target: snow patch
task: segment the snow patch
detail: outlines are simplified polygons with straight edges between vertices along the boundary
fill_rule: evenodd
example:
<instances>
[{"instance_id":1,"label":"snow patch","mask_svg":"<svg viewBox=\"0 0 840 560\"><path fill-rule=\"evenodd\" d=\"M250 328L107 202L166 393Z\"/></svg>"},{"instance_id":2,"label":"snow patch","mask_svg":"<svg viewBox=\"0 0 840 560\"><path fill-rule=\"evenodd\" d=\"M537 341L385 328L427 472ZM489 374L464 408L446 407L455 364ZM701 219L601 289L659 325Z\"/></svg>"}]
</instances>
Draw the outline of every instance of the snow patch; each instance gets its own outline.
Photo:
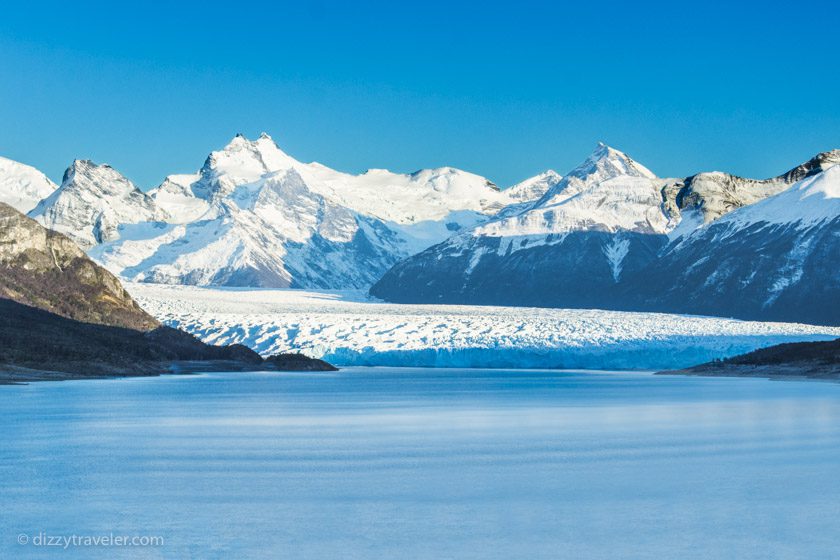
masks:
<instances>
[{"instance_id":1,"label":"snow patch","mask_svg":"<svg viewBox=\"0 0 840 560\"><path fill-rule=\"evenodd\" d=\"M610 265L614 281L617 282L621 273L624 259L628 254L630 246L630 240L619 236L615 236L608 245L604 247L604 252Z\"/></svg>"}]
</instances>

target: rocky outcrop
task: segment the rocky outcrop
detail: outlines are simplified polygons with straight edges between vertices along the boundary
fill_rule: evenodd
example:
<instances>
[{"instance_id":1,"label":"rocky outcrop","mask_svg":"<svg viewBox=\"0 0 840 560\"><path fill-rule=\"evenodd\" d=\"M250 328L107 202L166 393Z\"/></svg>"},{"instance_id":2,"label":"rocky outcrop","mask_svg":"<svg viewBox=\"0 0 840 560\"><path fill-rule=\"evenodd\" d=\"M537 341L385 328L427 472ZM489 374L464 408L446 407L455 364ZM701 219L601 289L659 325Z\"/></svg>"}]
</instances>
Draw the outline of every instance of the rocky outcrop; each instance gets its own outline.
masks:
<instances>
[{"instance_id":1,"label":"rocky outcrop","mask_svg":"<svg viewBox=\"0 0 840 560\"><path fill-rule=\"evenodd\" d=\"M76 321L147 331L157 328L161 325L137 305L114 275L94 263L74 242L64 235L47 229L8 205L0 203L0 297L45 310Z\"/></svg>"},{"instance_id":2,"label":"rocky outcrop","mask_svg":"<svg viewBox=\"0 0 840 560\"><path fill-rule=\"evenodd\" d=\"M663 204L670 215L678 219L685 213L697 212L702 218L697 225L711 222L737 209L754 203L784 191L796 182L825 170L834 165L840 163L840 150L833 150L819 154L810 160L776 177L760 180L745 178L722 172L706 172L697 174L681 180L671 180L663 189Z\"/></svg>"},{"instance_id":3,"label":"rocky outcrop","mask_svg":"<svg viewBox=\"0 0 840 560\"><path fill-rule=\"evenodd\" d=\"M809 176L777 195L738 210L683 237L679 237L663 249L649 267L625 279L620 297L637 309L682 313L720 315L751 319L803 322L831 325L840 324L840 184L840 166L835 166Z\"/></svg>"}]
</instances>

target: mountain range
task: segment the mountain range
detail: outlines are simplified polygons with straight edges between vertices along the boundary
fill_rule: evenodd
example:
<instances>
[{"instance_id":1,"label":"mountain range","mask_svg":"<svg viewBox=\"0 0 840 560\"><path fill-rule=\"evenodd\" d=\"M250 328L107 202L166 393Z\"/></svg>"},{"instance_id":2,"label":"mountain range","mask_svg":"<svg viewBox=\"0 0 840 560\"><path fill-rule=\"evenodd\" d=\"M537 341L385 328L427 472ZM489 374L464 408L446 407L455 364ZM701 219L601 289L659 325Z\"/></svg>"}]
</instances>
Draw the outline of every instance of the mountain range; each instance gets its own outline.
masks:
<instances>
[{"instance_id":1,"label":"mountain range","mask_svg":"<svg viewBox=\"0 0 840 560\"><path fill-rule=\"evenodd\" d=\"M746 179L719 172L698 174L684 179L661 179L625 154L601 144L594 153L534 203L463 232L397 264L371 288L371 295L391 301L407 303L455 303L661 311L828 324L840 324L840 177L840 150L825 152L779 176L765 180Z\"/></svg>"},{"instance_id":2,"label":"mountain range","mask_svg":"<svg viewBox=\"0 0 840 560\"><path fill-rule=\"evenodd\" d=\"M75 160L58 186L32 167L0 158L0 199L77 242L96 261L127 280L175 284L332 289L369 288L373 296L394 302L487 304L661 311L836 324L840 321L840 253L839 150L826 152L778 176L758 181L716 171L681 178L661 178L627 155L601 143L581 165L562 176L550 170L503 190L485 177L447 167L402 174L376 169L354 176L314 163L302 163L283 152L265 133L253 141L238 135L222 149L211 153L197 173L168 176L159 186L145 193L110 166Z\"/></svg>"},{"instance_id":3,"label":"mountain range","mask_svg":"<svg viewBox=\"0 0 840 560\"><path fill-rule=\"evenodd\" d=\"M227 146L210 154L195 174L170 175L153 190L144 193L112 167L85 160L73 161L59 186L37 183L35 170L22 165L2 183L5 199L24 201L16 206L46 226L72 238L111 271L130 280L174 284L264 287L367 288L400 260L448 238L453 233L486 221L504 207L536 198L555 181L555 174L544 174L504 192L484 177L448 167L399 174L375 168L360 175L344 174L317 163L302 163L285 154L265 133L253 142L238 134ZM41 200L31 209L33 198L41 195Z\"/></svg>"}]
</instances>

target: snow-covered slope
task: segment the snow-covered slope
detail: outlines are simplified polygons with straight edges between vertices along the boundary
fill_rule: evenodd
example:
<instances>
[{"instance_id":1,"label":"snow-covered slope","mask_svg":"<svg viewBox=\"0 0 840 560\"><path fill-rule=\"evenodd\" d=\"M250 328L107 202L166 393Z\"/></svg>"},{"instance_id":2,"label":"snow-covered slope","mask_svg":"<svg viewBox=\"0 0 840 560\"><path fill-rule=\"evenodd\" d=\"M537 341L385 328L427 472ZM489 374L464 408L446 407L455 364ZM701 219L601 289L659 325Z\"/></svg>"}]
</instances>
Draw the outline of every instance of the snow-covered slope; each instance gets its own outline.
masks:
<instances>
[{"instance_id":1,"label":"snow-covered slope","mask_svg":"<svg viewBox=\"0 0 840 560\"><path fill-rule=\"evenodd\" d=\"M88 160L76 160L65 172L61 186L40 202L28 215L51 229L66 234L84 248L88 249L99 243L117 239L119 226L144 221L162 220L167 217L166 212L159 209L151 198L109 165L98 165Z\"/></svg>"},{"instance_id":2,"label":"snow-covered slope","mask_svg":"<svg viewBox=\"0 0 840 560\"><path fill-rule=\"evenodd\" d=\"M397 261L486 220L505 205L526 199L528 193L516 192L516 197L502 192L485 178L452 168L424 170L411 174L398 174L376 169L358 176L338 172L317 163L301 163L282 151L267 134L251 141L238 134L225 148L211 153L200 171L192 175L171 175L148 196L166 216L165 223L145 223L124 227L118 235L92 250L91 255L112 270L132 280L182 284L276 287L356 288L370 285Z\"/></svg>"},{"instance_id":3,"label":"snow-covered slope","mask_svg":"<svg viewBox=\"0 0 840 560\"><path fill-rule=\"evenodd\" d=\"M170 325L182 328L211 343L243 343L265 355L283 351L301 351L341 365L391 365L468 367L643 368L658 369L683 367L786 341L821 340L840 337L840 328L818 327L796 324L742 322L726 319L646 313L628 313L607 311L431 305L401 305L366 301L362 292L317 292L293 290L237 290L131 284L127 288L146 310Z\"/></svg>"},{"instance_id":4,"label":"snow-covered slope","mask_svg":"<svg viewBox=\"0 0 840 560\"><path fill-rule=\"evenodd\" d=\"M666 212L676 220L681 220L680 226L670 234L673 239L687 234L703 224L707 224L739 208L750 205L788 189L792 184L822 171L840 162L840 149L821 153L810 160L776 177L760 180L744 178L721 172L707 172L694 175L683 180L674 180L663 189L663 196Z\"/></svg>"},{"instance_id":5,"label":"snow-covered slope","mask_svg":"<svg viewBox=\"0 0 840 560\"><path fill-rule=\"evenodd\" d=\"M514 201L519 202L524 202L535 201L542 197L546 192L557 185L563 178L563 177L553 170L548 170L512 186L504 192Z\"/></svg>"},{"instance_id":6,"label":"snow-covered slope","mask_svg":"<svg viewBox=\"0 0 840 560\"><path fill-rule=\"evenodd\" d=\"M840 165L836 165L802 180L775 196L767 198L748 207L743 208L722 218L719 223L724 227L744 228L756 224L764 224L764 228L771 228L776 225L792 225L800 230L817 227L840 217Z\"/></svg>"},{"instance_id":7,"label":"snow-covered slope","mask_svg":"<svg viewBox=\"0 0 840 560\"><path fill-rule=\"evenodd\" d=\"M498 218L452 238L398 264L372 288L371 293L388 300L407 302L445 302L589 307L617 285L623 273L644 267L667 242L667 234L676 225L662 209L662 180L622 152L601 144L586 160L546 191L540 199L514 215L500 214Z\"/></svg>"},{"instance_id":8,"label":"snow-covered slope","mask_svg":"<svg viewBox=\"0 0 840 560\"><path fill-rule=\"evenodd\" d=\"M532 207L515 216L493 221L472 231L471 236L513 237L558 235L550 241L562 242L561 235L574 231L634 231L642 233L667 233L672 227L661 208L661 182L654 174L618 150L600 144L590 157L547 191Z\"/></svg>"},{"instance_id":9,"label":"snow-covered slope","mask_svg":"<svg viewBox=\"0 0 840 560\"><path fill-rule=\"evenodd\" d=\"M635 308L715 314L776 320L795 320L826 324L840 324L840 164L805 178L779 194L739 209L676 240L665 248L659 258L642 274L627 279L626 298L639 301Z\"/></svg>"},{"instance_id":10,"label":"snow-covered slope","mask_svg":"<svg viewBox=\"0 0 840 560\"><path fill-rule=\"evenodd\" d=\"M495 217L498 218L513 216L522 212L529 208L545 194L549 190L557 185L564 178L553 170L548 170L512 186L504 191L511 202L497 213Z\"/></svg>"},{"instance_id":11,"label":"snow-covered slope","mask_svg":"<svg viewBox=\"0 0 840 560\"><path fill-rule=\"evenodd\" d=\"M35 207L39 201L48 196L58 187L42 173L34 168L0 156L0 202L6 203L22 213L27 213Z\"/></svg>"}]
</instances>

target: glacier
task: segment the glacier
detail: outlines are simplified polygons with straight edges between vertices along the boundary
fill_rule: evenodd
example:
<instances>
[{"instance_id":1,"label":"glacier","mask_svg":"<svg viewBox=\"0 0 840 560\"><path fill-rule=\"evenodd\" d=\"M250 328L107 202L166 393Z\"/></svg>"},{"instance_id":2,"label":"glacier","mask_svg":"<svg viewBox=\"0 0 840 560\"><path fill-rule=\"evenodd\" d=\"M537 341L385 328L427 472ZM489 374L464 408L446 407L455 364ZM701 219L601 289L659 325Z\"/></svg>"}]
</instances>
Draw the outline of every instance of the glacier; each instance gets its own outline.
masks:
<instances>
[{"instance_id":1,"label":"glacier","mask_svg":"<svg viewBox=\"0 0 840 560\"><path fill-rule=\"evenodd\" d=\"M722 318L669 314L593 310L479 306L394 304L372 299L360 290L330 291L218 288L130 283L125 286L142 307L168 325L186 330L211 344L242 343L265 355L281 352L298 351L343 366L408 366L431 367L609 369L675 369L734 355L778 343L831 339L840 336L840 328L790 323L754 322Z\"/></svg>"}]
</instances>

